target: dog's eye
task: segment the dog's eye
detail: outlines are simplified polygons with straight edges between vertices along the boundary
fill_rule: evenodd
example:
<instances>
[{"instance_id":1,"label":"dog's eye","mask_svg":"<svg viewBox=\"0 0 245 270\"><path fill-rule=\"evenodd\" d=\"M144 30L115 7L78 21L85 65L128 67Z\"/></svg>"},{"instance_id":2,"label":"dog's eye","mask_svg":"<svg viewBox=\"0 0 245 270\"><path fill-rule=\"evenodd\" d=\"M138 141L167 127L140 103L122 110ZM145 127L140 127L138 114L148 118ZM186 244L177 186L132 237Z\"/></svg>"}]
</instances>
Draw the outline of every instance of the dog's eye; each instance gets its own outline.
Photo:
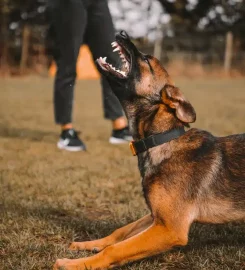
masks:
<instances>
[{"instance_id":1,"label":"dog's eye","mask_svg":"<svg viewBox=\"0 0 245 270\"><path fill-rule=\"evenodd\" d=\"M147 63L150 70L153 75L154 73L154 72L150 63L149 58L151 59L151 56L147 55L144 55L142 58L142 60L146 62Z\"/></svg>"},{"instance_id":2,"label":"dog's eye","mask_svg":"<svg viewBox=\"0 0 245 270\"><path fill-rule=\"evenodd\" d=\"M143 61L145 61L150 67L149 58L148 60L147 56L143 56Z\"/></svg>"}]
</instances>

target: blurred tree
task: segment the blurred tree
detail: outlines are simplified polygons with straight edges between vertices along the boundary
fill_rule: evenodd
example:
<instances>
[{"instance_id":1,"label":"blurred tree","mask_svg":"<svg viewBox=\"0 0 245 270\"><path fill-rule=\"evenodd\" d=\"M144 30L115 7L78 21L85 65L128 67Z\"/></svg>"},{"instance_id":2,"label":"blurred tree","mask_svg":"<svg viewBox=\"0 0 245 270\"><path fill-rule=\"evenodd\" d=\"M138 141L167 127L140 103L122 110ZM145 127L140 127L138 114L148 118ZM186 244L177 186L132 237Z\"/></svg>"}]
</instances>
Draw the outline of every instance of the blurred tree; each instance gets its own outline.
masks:
<instances>
[{"instance_id":1,"label":"blurred tree","mask_svg":"<svg viewBox=\"0 0 245 270\"><path fill-rule=\"evenodd\" d=\"M26 60L28 57L28 41L28 36L38 40L39 43L45 36L44 32L46 28L43 26L47 23L45 19L45 8L46 0L1 0L0 7L0 51L0 65L1 69L5 66L5 70L10 63L12 65L17 58L19 63L22 58L22 69L26 64ZM28 29L31 29L32 35L26 35L27 31L28 25L32 26ZM25 54L24 59L21 56L21 52ZM21 44L23 40L25 44ZM24 51L22 48L23 45Z\"/></svg>"},{"instance_id":2,"label":"blurred tree","mask_svg":"<svg viewBox=\"0 0 245 270\"><path fill-rule=\"evenodd\" d=\"M10 4L10 0L2 0L2 2L0 6L0 26L1 24L0 31L0 38L1 36L0 43L0 66L4 71L8 70L8 31L9 19L9 15L11 11L12 5Z\"/></svg>"},{"instance_id":3,"label":"blurred tree","mask_svg":"<svg viewBox=\"0 0 245 270\"><path fill-rule=\"evenodd\" d=\"M241 31L244 30L245 24L245 0L178 0L172 1L166 0L159 0L163 6L167 13L169 13L172 17L172 23L175 31L187 31L202 30L207 29L220 32L226 32L229 30L233 30L238 32L242 35Z\"/></svg>"},{"instance_id":4,"label":"blurred tree","mask_svg":"<svg viewBox=\"0 0 245 270\"><path fill-rule=\"evenodd\" d=\"M166 0L159 0L160 2L163 6L166 12L170 14L172 18L172 22L174 30L178 32L188 31L195 30L197 26L200 19L201 18L206 15L213 2L213 0L201 0L197 1L179 0L172 1Z\"/></svg>"}]
</instances>

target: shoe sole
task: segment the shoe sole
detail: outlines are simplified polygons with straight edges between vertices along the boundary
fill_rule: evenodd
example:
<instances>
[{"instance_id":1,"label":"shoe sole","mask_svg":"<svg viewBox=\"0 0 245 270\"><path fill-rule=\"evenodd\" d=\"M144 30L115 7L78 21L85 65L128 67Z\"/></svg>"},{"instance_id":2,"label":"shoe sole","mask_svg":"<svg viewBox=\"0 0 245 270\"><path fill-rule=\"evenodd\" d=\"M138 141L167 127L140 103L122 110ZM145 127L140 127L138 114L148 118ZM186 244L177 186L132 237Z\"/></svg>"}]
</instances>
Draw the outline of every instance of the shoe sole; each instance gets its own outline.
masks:
<instances>
[{"instance_id":1,"label":"shoe sole","mask_svg":"<svg viewBox=\"0 0 245 270\"><path fill-rule=\"evenodd\" d=\"M81 151L85 151L84 147L78 146L73 146L73 147L65 145L60 142L59 143L58 141L57 146L59 149L63 149L68 151L75 152Z\"/></svg>"},{"instance_id":2,"label":"shoe sole","mask_svg":"<svg viewBox=\"0 0 245 270\"><path fill-rule=\"evenodd\" d=\"M131 136L127 141L127 139L123 139L112 137L110 137L109 142L109 143L114 144L123 144L128 143L132 140Z\"/></svg>"}]
</instances>

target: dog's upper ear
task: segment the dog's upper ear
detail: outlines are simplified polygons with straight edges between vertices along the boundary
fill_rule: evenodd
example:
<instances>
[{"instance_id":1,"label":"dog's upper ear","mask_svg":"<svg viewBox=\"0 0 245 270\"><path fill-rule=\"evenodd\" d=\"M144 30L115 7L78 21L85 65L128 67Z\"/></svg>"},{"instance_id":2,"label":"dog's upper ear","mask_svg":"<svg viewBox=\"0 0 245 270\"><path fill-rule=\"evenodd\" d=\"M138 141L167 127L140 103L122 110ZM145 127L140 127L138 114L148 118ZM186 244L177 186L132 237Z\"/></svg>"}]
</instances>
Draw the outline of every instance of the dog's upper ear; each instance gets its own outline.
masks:
<instances>
[{"instance_id":1,"label":"dog's upper ear","mask_svg":"<svg viewBox=\"0 0 245 270\"><path fill-rule=\"evenodd\" d=\"M186 100L184 96L178 88L174 86L170 85L165 85L163 89L162 90L162 99L163 103L169 106L170 108L175 109L177 118L181 120L182 122L189 123L195 122L196 118L196 114L194 109L190 103Z\"/></svg>"}]
</instances>

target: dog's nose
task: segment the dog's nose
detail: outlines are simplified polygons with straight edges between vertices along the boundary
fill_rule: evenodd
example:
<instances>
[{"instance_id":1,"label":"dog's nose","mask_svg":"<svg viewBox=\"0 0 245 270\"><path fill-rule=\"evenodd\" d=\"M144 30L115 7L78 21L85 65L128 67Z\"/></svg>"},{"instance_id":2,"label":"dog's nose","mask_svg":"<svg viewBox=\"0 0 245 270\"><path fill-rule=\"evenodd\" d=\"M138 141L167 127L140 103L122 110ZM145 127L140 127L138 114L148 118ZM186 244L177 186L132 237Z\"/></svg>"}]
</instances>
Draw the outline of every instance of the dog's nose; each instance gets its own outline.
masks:
<instances>
[{"instance_id":1,"label":"dog's nose","mask_svg":"<svg viewBox=\"0 0 245 270\"><path fill-rule=\"evenodd\" d=\"M125 39L129 39L129 37L126 31L122 30L123 31L120 31L121 38L122 37Z\"/></svg>"}]
</instances>

